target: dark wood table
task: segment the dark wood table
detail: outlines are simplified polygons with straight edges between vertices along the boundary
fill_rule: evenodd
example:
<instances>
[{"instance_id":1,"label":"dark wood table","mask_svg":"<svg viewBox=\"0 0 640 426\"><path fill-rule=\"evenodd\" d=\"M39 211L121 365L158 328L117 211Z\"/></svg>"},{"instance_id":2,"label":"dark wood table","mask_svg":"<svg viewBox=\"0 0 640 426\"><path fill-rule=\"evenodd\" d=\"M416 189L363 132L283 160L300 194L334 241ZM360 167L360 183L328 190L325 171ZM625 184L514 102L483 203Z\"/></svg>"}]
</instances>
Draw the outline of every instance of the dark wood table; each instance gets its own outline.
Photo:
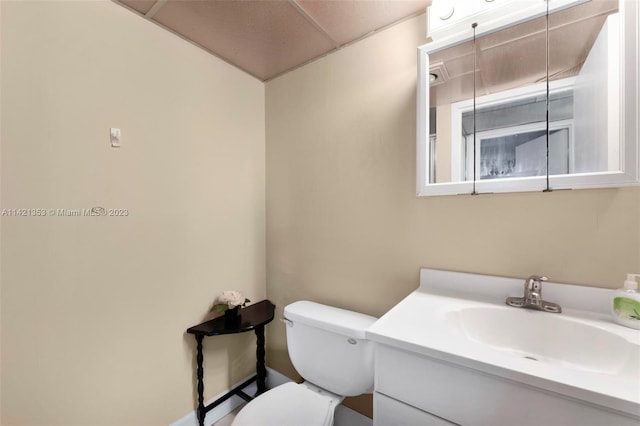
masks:
<instances>
[{"instance_id":1,"label":"dark wood table","mask_svg":"<svg viewBox=\"0 0 640 426\"><path fill-rule=\"evenodd\" d=\"M187 333L194 334L197 342L197 380L198 402L197 414L199 425L203 426L206 413L234 395L238 395L245 400L249 401L266 390L265 343L264 326L273 320L274 316L275 305L268 300L264 300L239 310L239 318L235 321L225 320L225 315L186 329ZM257 340L256 359L256 375L232 389L228 393L205 407L204 402L203 363L202 341L204 337L247 332L252 330L255 332ZM242 390L255 380L257 385L257 393L253 397L247 394Z\"/></svg>"}]
</instances>

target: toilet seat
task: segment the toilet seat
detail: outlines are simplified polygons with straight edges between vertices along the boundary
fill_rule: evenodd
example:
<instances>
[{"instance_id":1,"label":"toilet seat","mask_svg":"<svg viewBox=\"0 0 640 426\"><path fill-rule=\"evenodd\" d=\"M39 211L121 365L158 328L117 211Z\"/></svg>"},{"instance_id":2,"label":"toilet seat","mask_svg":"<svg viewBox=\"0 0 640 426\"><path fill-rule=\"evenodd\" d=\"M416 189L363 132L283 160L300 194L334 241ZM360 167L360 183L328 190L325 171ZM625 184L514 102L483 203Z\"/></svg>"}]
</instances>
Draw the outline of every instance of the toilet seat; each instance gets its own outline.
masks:
<instances>
[{"instance_id":1,"label":"toilet seat","mask_svg":"<svg viewBox=\"0 0 640 426\"><path fill-rule=\"evenodd\" d=\"M305 385L289 382L269 390L248 403L235 417L232 426L331 426L333 422L334 411L341 398L337 399L335 395L326 392L320 393Z\"/></svg>"}]
</instances>

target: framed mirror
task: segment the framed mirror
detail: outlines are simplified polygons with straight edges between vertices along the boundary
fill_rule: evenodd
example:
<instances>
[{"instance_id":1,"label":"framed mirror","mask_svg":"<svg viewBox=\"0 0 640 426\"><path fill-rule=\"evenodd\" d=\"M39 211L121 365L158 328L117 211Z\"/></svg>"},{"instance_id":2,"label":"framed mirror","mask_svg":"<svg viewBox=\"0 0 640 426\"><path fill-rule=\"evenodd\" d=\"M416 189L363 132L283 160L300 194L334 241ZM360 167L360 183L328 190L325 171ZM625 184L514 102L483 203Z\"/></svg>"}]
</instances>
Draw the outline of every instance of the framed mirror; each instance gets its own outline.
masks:
<instances>
[{"instance_id":1,"label":"framed mirror","mask_svg":"<svg viewBox=\"0 0 640 426\"><path fill-rule=\"evenodd\" d=\"M457 27L452 36L440 38L419 48L418 65L417 195L442 195L613 187L640 183L638 145L638 2L634 0L548 0L529 0L528 6L501 13L495 9L486 17L478 16L474 35L471 26L463 32Z\"/></svg>"}]
</instances>

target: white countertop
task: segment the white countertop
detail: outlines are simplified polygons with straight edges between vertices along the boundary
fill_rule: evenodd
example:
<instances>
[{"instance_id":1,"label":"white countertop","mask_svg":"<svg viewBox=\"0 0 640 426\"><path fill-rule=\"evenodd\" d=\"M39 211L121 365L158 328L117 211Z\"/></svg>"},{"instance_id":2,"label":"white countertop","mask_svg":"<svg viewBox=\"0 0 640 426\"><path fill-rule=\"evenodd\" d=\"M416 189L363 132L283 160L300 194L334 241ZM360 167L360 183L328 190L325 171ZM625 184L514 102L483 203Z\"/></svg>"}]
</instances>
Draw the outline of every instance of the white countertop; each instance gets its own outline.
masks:
<instances>
[{"instance_id":1,"label":"white countertop","mask_svg":"<svg viewBox=\"0 0 640 426\"><path fill-rule=\"evenodd\" d=\"M613 290L546 282L543 285L543 299L560 304L564 312L559 314L509 307L504 303L507 296L522 296L524 280L427 269L422 269L420 287L374 323L366 332L368 339L380 343L532 386L640 417L640 355L640 331L623 327L612 322L609 312ZM571 368L555 363L531 361L472 339L457 324L454 314L466 308L517 309L533 321L540 320L539 316L560 315L562 319L595 327L621 337L632 344L633 355L624 370L615 374ZM597 347L594 341L589 350L605 352L612 349L605 347Z\"/></svg>"}]
</instances>

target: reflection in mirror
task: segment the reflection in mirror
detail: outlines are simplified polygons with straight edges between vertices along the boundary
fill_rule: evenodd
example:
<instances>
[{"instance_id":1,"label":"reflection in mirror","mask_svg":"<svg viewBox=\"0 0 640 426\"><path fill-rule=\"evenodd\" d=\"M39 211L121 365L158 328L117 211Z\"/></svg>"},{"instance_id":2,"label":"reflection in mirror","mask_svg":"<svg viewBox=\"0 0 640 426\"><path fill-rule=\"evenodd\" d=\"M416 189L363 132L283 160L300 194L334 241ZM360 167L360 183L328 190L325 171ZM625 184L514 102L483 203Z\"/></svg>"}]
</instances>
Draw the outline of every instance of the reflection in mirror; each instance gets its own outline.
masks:
<instances>
[{"instance_id":1,"label":"reflection in mirror","mask_svg":"<svg viewBox=\"0 0 640 426\"><path fill-rule=\"evenodd\" d=\"M637 134L638 130L638 38L639 6L636 0L582 0L572 7L554 7L554 2L568 4L568 0L549 0L550 14L510 25L478 26L478 37L474 49L470 34L463 40L446 39L420 47L418 121L429 122L429 126L418 126L418 194L425 195L472 193L472 180L478 184L478 192L501 192L542 190L547 188L547 165L551 189L620 186L639 183ZM476 55L476 97L473 90L473 51ZM549 122L547 126L547 84L549 92ZM474 100L476 105L475 133L473 115ZM429 73L436 79L427 83ZM475 134L475 149L472 142Z\"/></svg>"},{"instance_id":2,"label":"reflection in mirror","mask_svg":"<svg viewBox=\"0 0 640 426\"><path fill-rule=\"evenodd\" d=\"M567 171L555 170L556 174L589 173L621 170L620 153L620 117L620 45L619 34L620 30L617 0L593 0L549 16L549 61L550 79L571 77L575 80L570 89L573 99L573 107L567 111L572 114L562 118L569 124L572 135L567 146L563 150L552 149L559 141L550 135L549 142L550 146L549 157L550 163L567 162ZM560 105L550 104L550 113L552 117L559 115ZM551 126L557 123L552 121Z\"/></svg>"},{"instance_id":3,"label":"reflection in mirror","mask_svg":"<svg viewBox=\"0 0 640 426\"><path fill-rule=\"evenodd\" d=\"M546 84L542 83L476 98L476 149L473 157L473 101L463 101L452 105L453 116L461 118L461 139L454 138L454 147L460 143L464 146L461 155L464 159L459 168L453 167L452 175L464 180L472 180L473 162L475 158L477 180L497 179L515 177L546 176L546 133ZM561 174L568 173L568 154L573 134L571 119L573 112L573 96L572 91L573 79L566 79L550 85L550 104L553 108L550 117L550 144L549 149L555 153L554 161L550 162L550 174Z\"/></svg>"},{"instance_id":4,"label":"reflection in mirror","mask_svg":"<svg viewBox=\"0 0 640 426\"><path fill-rule=\"evenodd\" d=\"M512 91L533 84L546 76L546 26L544 17L480 37L475 42L476 61L475 94L473 80L474 40L429 54L430 72L445 76L445 81L430 86L430 105L435 106L436 134L435 180L429 183L473 181L475 159L476 180L515 176L516 170L524 167L523 163L515 164L515 147L525 142L526 136L535 139L535 131L546 128L546 87L539 87L539 93ZM473 141L473 106L474 94L476 99L476 137L475 156ZM540 158L530 156L540 154L531 150L523 150L527 155L526 161L531 164L538 163ZM542 163L546 162L543 152ZM519 175L529 175L522 171Z\"/></svg>"},{"instance_id":5,"label":"reflection in mirror","mask_svg":"<svg viewBox=\"0 0 640 426\"><path fill-rule=\"evenodd\" d=\"M465 99L472 99L474 86L473 79L473 42L468 42L435 53L430 58L429 74L430 80L430 123L429 136L430 150L429 183L436 183L458 181L460 178L452 178L451 166L452 162L451 137L451 103Z\"/></svg>"}]
</instances>

